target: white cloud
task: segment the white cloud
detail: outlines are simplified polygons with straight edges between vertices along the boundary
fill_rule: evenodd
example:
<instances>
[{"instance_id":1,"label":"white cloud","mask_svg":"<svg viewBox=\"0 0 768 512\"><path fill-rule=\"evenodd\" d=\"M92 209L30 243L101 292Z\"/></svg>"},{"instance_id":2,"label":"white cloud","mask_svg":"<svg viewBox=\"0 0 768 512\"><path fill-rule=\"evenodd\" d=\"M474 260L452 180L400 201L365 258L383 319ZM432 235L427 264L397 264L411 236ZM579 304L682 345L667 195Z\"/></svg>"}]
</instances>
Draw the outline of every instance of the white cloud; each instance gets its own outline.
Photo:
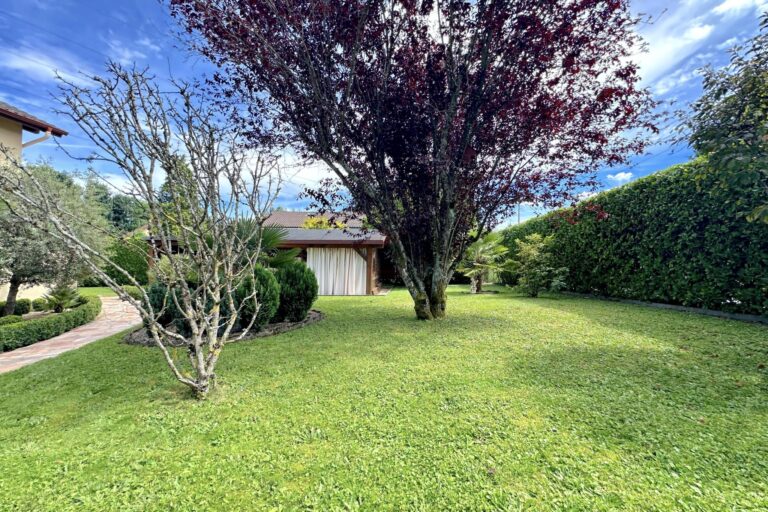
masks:
<instances>
[{"instance_id":1,"label":"white cloud","mask_svg":"<svg viewBox=\"0 0 768 512\"><path fill-rule=\"evenodd\" d=\"M728 39L717 45L717 49L722 50L726 50L731 48L741 42L740 38L736 37L733 37Z\"/></svg>"},{"instance_id":2,"label":"white cloud","mask_svg":"<svg viewBox=\"0 0 768 512\"><path fill-rule=\"evenodd\" d=\"M126 66L130 65L139 60L147 58L143 52L126 47L121 41L114 39L111 40L107 41L111 58L123 65Z\"/></svg>"},{"instance_id":3,"label":"white cloud","mask_svg":"<svg viewBox=\"0 0 768 512\"><path fill-rule=\"evenodd\" d=\"M696 70L688 71L681 69L667 76L662 78L658 81L653 89L657 95L663 95L684 85L698 76Z\"/></svg>"},{"instance_id":4,"label":"white cloud","mask_svg":"<svg viewBox=\"0 0 768 512\"><path fill-rule=\"evenodd\" d=\"M725 0L713 9L713 13L723 16L734 16L742 14L750 10L756 9L760 11L764 11L768 10L768 1L764 0Z\"/></svg>"},{"instance_id":5,"label":"white cloud","mask_svg":"<svg viewBox=\"0 0 768 512\"><path fill-rule=\"evenodd\" d=\"M586 200L595 196L599 192L591 191L583 191L585 192L581 192L576 195L576 200L578 201L582 201Z\"/></svg>"},{"instance_id":6,"label":"white cloud","mask_svg":"<svg viewBox=\"0 0 768 512\"><path fill-rule=\"evenodd\" d=\"M137 44L146 48L154 52L159 52L161 49L161 47L153 42L149 37L143 37L137 41Z\"/></svg>"},{"instance_id":7,"label":"white cloud","mask_svg":"<svg viewBox=\"0 0 768 512\"><path fill-rule=\"evenodd\" d=\"M649 84L654 83L681 62L701 49L714 30L714 25L703 23L700 18L686 22L684 9L678 9L681 11L659 21L649 28L644 36L649 43L649 48L647 52L635 55L635 60L640 67L644 81Z\"/></svg>"},{"instance_id":8,"label":"white cloud","mask_svg":"<svg viewBox=\"0 0 768 512\"><path fill-rule=\"evenodd\" d=\"M629 181L633 178L633 174L630 172L621 172L614 174L606 176L608 179L617 183L623 183Z\"/></svg>"},{"instance_id":9,"label":"white cloud","mask_svg":"<svg viewBox=\"0 0 768 512\"><path fill-rule=\"evenodd\" d=\"M67 80L77 85L88 85L90 81L79 73L89 74L85 65L69 53L49 47L42 47L38 44L30 45L23 42L12 48L0 47L0 68L9 73L15 73L35 82L52 82L56 80L57 74Z\"/></svg>"}]
</instances>

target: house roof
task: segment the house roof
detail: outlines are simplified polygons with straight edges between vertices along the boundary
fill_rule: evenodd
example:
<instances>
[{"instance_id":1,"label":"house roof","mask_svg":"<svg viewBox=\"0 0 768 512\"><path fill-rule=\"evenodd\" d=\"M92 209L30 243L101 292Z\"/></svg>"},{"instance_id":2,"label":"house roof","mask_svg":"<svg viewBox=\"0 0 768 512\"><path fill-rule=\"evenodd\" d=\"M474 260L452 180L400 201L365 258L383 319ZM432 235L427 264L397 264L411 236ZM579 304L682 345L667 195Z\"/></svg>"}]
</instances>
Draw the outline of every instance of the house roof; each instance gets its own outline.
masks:
<instances>
[{"instance_id":1,"label":"house roof","mask_svg":"<svg viewBox=\"0 0 768 512\"><path fill-rule=\"evenodd\" d=\"M364 232L363 230L354 228L342 229L332 229L328 230L320 229L286 228L287 233L285 239L279 246L284 247L317 246L364 246L383 247L386 242L386 236L376 231L372 231Z\"/></svg>"},{"instance_id":2,"label":"house roof","mask_svg":"<svg viewBox=\"0 0 768 512\"><path fill-rule=\"evenodd\" d=\"M9 119L21 124L23 129L33 133L46 132L50 130L51 134L58 137L68 135L68 132L42 120L22 110L7 103L0 101L0 117Z\"/></svg>"},{"instance_id":3,"label":"house roof","mask_svg":"<svg viewBox=\"0 0 768 512\"><path fill-rule=\"evenodd\" d=\"M319 216L312 212L291 212L279 211L272 214L266 221L267 225L273 224L286 228L286 239L281 243L281 247L332 246L358 246L381 247L385 245L387 240L386 236L375 230L364 230L362 222L360 218L345 219L340 217L336 219L346 225L346 229L307 229L302 227L307 218ZM323 217L329 218L328 214Z\"/></svg>"},{"instance_id":4,"label":"house roof","mask_svg":"<svg viewBox=\"0 0 768 512\"><path fill-rule=\"evenodd\" d=\"M278 225L288 228L299 228L303 227L305 221L309 218L318 217L330 218L331 216L327 214L319 214L315 212L283 211L275 211L270 216L265 223ZM334 219L340 221L350 228L362 228L362 222L360 218L347 218L340 215Z\"/></svg>"}]
</instances>

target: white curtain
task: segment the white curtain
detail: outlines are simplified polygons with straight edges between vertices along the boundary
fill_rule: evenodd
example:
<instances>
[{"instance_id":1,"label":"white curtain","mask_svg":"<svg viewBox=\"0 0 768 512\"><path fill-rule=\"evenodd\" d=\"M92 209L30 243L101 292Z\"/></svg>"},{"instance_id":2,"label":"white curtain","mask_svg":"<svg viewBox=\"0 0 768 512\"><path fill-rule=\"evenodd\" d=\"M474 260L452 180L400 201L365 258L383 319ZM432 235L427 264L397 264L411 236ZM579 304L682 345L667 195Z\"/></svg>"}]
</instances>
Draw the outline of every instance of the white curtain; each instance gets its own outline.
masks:
<instances>
[{"instance_id":1,"label":"white curtain","mask_svg":"<svg viewBox=\"0 0 768 512\"><path fill-rule=\"evenodd\" d=\"M307 248L307 264L316 275L319 287L319 295L366 295L366 260L352 248Z\"/></svg>"}]
</instances>

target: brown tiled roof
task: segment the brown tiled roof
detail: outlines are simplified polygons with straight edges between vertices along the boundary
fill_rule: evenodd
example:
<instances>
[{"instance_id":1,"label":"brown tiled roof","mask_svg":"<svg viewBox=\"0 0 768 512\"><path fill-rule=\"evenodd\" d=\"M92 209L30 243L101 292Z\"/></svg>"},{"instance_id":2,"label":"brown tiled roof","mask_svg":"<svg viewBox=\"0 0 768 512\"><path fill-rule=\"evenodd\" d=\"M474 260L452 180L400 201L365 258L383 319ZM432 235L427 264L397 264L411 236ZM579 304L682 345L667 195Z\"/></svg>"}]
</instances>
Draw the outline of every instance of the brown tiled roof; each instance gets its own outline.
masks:
<instances>
[{"instance_id":1,"label":"brown tiled roof","mask_svg":"<svg viewBox=\"0 0 768 512\"><path fill-rule=\"evenodd\" d=\"M308 218L320 216L315 212L276 211L266 220L265 225L273 224L289 228L302 228L305 222ZM358 218L352 218L348 219L342 216L338 216L334 220L341 222L351 228L362 228L362 221ZM329 219L330 215L321 215Z\"/></svg>"},{"instance_id":2,"label":"brown tiled roof","mask_svg":"<svg viewBox=\"0 0 768 512\"><path fill-rule=\"evenodd\" d=\"M50 129L53 136L61 136L69 134L65 131L30 114L7 103L0 101L0 117L6 118L21 124L24 129L33 133L45 132Z\"/></svg>"}]
</instances>

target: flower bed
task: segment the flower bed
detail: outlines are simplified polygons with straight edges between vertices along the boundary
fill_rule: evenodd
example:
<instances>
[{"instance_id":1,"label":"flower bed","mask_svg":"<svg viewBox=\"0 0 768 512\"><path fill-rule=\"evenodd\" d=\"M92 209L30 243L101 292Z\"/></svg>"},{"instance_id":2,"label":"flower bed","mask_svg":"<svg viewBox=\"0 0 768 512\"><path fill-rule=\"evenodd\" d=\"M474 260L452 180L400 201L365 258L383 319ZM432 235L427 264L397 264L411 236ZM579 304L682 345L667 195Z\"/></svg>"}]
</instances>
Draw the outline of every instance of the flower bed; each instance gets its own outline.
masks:
<instances>
[{"instance_id":1,"label":"flower bed","mask_svg":"<svg viewBox=\"0 0 768 512\"><path fill-rule=\"evenodd\" d=\"M57 314L29 320L8 325L0 326L0 350L8 351L54 337L82 325L90 322L96 318L101 311L101 300L97 297L88 297L85 303L70 310Z\"/></svg>"}]
</instances>

